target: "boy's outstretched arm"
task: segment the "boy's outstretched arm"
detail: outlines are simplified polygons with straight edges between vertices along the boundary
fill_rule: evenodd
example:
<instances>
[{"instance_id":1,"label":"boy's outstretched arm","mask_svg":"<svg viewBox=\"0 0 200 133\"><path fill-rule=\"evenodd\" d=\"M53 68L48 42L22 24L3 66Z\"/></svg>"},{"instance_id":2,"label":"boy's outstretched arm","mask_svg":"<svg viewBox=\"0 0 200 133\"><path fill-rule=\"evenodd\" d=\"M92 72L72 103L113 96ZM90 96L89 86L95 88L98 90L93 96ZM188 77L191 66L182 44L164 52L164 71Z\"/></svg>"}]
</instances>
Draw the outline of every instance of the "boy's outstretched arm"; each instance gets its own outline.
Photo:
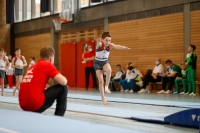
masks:
<instances>
[{"instance_id":1,"label":"boy's outstretched arm","mask_svg":"<svg viewBox=\"0 0 200 133\"><path fill-rule=\"evenodd\" d=\"M129 50L131 49L125 46L117 45L116 45L112 43L110 43L110 45L113 49L122 50Z\"/></svg>"}]
</instances>

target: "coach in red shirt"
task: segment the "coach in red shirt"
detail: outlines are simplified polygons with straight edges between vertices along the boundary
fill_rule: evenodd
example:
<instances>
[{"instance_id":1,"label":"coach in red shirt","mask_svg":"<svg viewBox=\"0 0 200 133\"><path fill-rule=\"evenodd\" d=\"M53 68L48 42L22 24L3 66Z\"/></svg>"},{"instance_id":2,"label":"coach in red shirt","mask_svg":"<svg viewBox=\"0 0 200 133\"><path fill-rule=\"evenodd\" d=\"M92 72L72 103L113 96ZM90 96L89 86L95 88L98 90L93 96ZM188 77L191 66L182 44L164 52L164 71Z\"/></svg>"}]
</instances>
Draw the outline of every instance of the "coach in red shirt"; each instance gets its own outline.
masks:
<instances>
[{"instance_id":1,"label":"coach in red shirt","mask_svg":"<svg viewBox=\"0 0 200 133\"><path fill-rule=\"evenodd\" d=\"M53 104L56 99L57 104L56 105L55 115L63 116L66 110L67 96L68 91L67 88L66 83L67 85L67 79L62 75L59 72L53 64L54 62L54 56L55 52L53 48L48 46L45 47L40 50L40 57L41 59L34 65L29 68L25 76L24 77L20 86L19 97L19 103L21 108L26 111L40 112L41 113L53 105ZM50 87L46 89L46 85L48 82L49 78L53 78L59 84Z\"/></svg>"},{"instance_id":2,"label":"coach in red shirt","mask_svg":"<svg viewBox=\"0 0 200 133\"><path fill-rule=\"evenodd\" d=\"M96 88L97 89L96 79L96 75L95 70L93 66L93 64L95 57L95 53L92 48L91 45L89 45L87 46L86 44L87 50L84 54L84 60L86 63L85 72L85 76L86 82L85 80L86 84L86 90L88 90L89 83L89 79L90 73L92 74L93 82L93 88Z\"/></svg>"}]
</instances>

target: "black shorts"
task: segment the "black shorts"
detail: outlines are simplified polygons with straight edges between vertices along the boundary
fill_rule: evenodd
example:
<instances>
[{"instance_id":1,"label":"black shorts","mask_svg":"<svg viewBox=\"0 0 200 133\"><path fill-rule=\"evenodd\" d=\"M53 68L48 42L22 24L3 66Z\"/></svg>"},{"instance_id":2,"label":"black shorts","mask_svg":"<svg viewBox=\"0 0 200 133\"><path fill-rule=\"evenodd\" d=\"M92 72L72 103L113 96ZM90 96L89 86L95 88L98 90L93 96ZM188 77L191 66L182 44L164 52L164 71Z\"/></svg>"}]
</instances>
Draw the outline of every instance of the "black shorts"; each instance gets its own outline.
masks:
<instances>
[{"instance_id":1,"label":"black shorts","mask_svg":"<svg viewBox=\"0 0 200 133\"><path fill-rule=\"evenodd\" d=\"M99 70L103 70L103 66L108 63L110 62L108 60L104 61L102 61L94 60L94 67L95 71Z\"/></svg>"},{"instance_id":2,"label":"black shorts","mask_svg":"<svg viewBox=\"0 0 200 133\"><path fill-rule=\"evenodd\" d=\"M0 70L0 78L5 78L5 71L4 70Z\"/></svg>"},{"instance_id":3,"label":"black shorts","mask_svg":"<svg viewBox=\"0 0 200 133\"><path fill-rule=\"evenodd\" d=\"M24 74L24 70L22 69L15 68L15 76L19 76Z\"/></svg>"}]
</instances>

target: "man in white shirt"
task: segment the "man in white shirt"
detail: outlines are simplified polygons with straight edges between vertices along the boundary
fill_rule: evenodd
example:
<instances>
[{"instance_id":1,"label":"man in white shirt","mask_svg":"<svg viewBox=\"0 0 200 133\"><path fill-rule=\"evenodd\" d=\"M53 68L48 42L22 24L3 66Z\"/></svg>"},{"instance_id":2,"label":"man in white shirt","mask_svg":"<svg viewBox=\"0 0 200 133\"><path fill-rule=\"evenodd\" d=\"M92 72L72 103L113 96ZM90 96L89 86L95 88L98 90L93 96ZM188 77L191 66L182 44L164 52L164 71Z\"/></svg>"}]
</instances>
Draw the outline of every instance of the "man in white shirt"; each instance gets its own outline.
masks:
<instances>
[{"instance_id":1,"label":"man in white shirt","mask_svg":"<svg viewBox=\"0 0 200 133\"><path fill-rule=\"evenodd\" d=\"M161 65L161 60L160 58L156 58L156 62L155 60L156 65L153 70L151 74L149 74L147 73L144 78L143 80L143 84L142 89L137 93L145 93L146 91L146 86L147 86L149 82L161 82L162 76L162 75L164 72L164 68L162 64Z\"/></svg>"}]
</instances>

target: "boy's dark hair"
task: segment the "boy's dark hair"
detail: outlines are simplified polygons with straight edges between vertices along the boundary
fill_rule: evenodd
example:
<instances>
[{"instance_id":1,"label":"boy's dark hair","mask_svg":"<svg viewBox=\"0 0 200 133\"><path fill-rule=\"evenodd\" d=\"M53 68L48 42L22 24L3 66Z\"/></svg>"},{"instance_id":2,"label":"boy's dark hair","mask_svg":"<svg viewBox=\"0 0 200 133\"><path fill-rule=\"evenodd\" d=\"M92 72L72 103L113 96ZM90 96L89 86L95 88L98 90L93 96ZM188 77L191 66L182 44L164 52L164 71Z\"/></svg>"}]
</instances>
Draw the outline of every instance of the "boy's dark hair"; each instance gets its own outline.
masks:
<instances>
[{"instance_id":1,"label":"boy's dark hair","mask_svg":"<svg viewBox=\"0 0 200 133\"><path fill-rule=\"evenodd\" d=\"M108 32L103 32L102 36L102 40L103 39L107 37L111 37L111 34Z\"/></svg>"},{"instance_id":2,"label":"boy's dark hair","mask_svg":"<svg viewBox=\"0 0 200 133\"><path fill-rule=\"evenodd\" d=\"M133 66L129 66L128 69L128 70L132 70L133 68Z\"/></svg>"},{"instance_id":3,"label":"boy's dark hair","mask_svg":"<svg viewBox=\"0 0 200 133\"><path fill-rule=\"evenodd\" d=\"M16 47L15 52L21 49L17 48Z\"/></svg>"},{"instance_id":4,"label":"boy's dark hair","mask_svg":"<svg viewBox=\"0 0 200 133\"><path fill-rule=\"evenodd\" d=\"M0 51L3 51L4 53L4 49L2 48L0 48Z\"/></svg>"},{"instance_id":5,"label":"boy's dark hair","mask_svg":"<svg viewBox=\"0 0 200 133\"><path fill-rule=\"evenodd\" d=\"M54 56L55 52L55 51L52 47L48 46L43 47L40 51L40 58L45 59L49 59L49 58Z\"/></svg>"},{"instance_id":6,"label":"boy's dark hair","mask_svg":"<svg viewBox=\"0 0 200 133\"><path fill-rule=\"evenodd\" d=\"M32 60L35 60L35 57L31 57Z\"/></svg>"},{"instance_id":7,"label":"boy's dark hair","mask_svg":"<svg viewBox=\"0 0 200 133\"><path fill-rule=\"evenodd\" d=\"M115 66L122 67L120 66L122 65L118 64Z\"/></svg>"},{"instance_id":8,"label":"boy's dark hair","mask_svg":"<svg viewBox=\"0 0 200 133\"><path fill-rule=\"evenodd\" d=\"M196 50L196 46L192 44L190 46L193 50L194 52Z\"/></svg>"},{"instance_id":9,"label":"boy's dark hair","mask_svg":"<svg viewBox=\"0 0 200 133\"><path fill-rule=\"evenodd\" d=\"M165 63L165 64L172 63L172 61L171 60L167 60Z\"/></svg>"}]
</instances>

